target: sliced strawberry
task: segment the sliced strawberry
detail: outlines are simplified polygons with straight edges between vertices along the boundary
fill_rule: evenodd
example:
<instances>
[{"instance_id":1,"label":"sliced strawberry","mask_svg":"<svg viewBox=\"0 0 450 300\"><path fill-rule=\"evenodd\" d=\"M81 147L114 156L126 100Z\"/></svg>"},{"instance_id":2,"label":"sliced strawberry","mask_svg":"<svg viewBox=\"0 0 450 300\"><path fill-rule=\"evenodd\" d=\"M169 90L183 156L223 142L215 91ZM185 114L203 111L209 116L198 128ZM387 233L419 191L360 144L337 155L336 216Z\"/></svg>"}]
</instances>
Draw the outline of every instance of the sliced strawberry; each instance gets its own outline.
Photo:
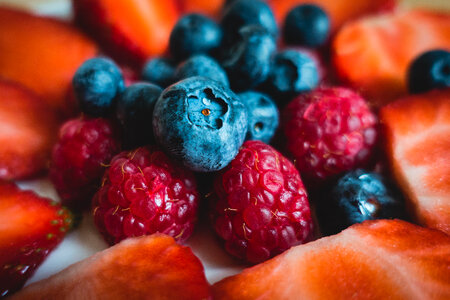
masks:
<instances>
[{"instance_id":1,"label":"sliced strawberry","mask_svg":"<svg viewBox=\"0 0 450 300\"><path fill-rule=\"evenodd\" d=\"M0 76L19 82L31 89L44 99L52 107L61 110L65 110L65 96L74 73L84 60L92 57L97 53L97 49L93 42L67 23L47 18L36 16L23 12L0 7Z\"/></svg>"},{"instance_id":2,"label":"sliced strawberry","mask_svg":"<svg viewBox=\"0 0 450 300\"><path fill-rule=\"evenodd\" d=\"M223 6L226 1L224 0L175 0L183 13L192 13L192 12L205 14L213 17L218 16Z\"/></svg>"},{"instance_id":3,"label":"sliced strawberry","mask_svg":"<svg viewBox=\"0 0 450 300\"><path fill-rule=\"evenodd\" d=\"M333 1L327 0L268 0L273 9L276 18L280 24L283 24L285 17L290 10L297 5L302 4L315 4L321 7L329 14L334 31L347 21L353 19L366 15L387 11L391 11L396 5L397 0L361 0L357 1L349 0L337 0Z\"/></svg>"},{"instance_id":4,"label":"sliced strawberry","mask_svg":"<svg viewBox=\"0 0 450 300\"><path fill-rule=\"evenodd\" d=\"M425 94L410 96L392 103L381 109L381 120L385 128L387 153L391 163L393 173L398 182L406 195L413 214L421 224L439 229L450 235L450 108L450 89L442 91L433 91Z\"/></svg>"},{"instance_id":5,"label":"sliced strawberry","mask_svg":"<svg viewBox=\"0 0 450 300\"><path fill-rule=\"evenodd\" d=\"M161 54L166 50L168 43L170 33L179 16L175 0L130 0L126 1L108 0L72 0L75 12L75 17L77 21L88 33L92 35L121 62L125 62L138 64L142 63L151 56Z\"/></svg>"},{"instance_id":6,"label":"sliced strawberry","mask_svg":"<svg viewBox=\"0 0 450 300\"><path fill-rule=\"evenodd\" d=\"M20 179L34 175L46 167L50 157L51 149L56 139L57 131L57 123L53 112L43 100L18 84L5 81L0 79L0 179Z\"/></svg>"},{"instance_id":7,"label":"sliced strawberry","mask_svg":"<svg viewBox=\"0 0 450 300\"><path fill-rule=\"evenodd\" d=\"M407 93L406 73L408 66L416 56L428 50L439 48L450 49L450 14L417 10L411 10L362 19L348 24L337 34L332 46L333 60L337 74L341 79L360 91L378 107L402 95Z\"/></svg>"},{"instance_id":8,"label":"sliced strawberry","mask_svg":"<svg viewBox=\"0 0 450 300\"><path fill-rule=\"evenodd\" d=\"M0 298L19 289L53 249L57 246L71 226L72 222L71 214L57 203L53 202L49 199L43 198L30 191L23 191L13 184L9 183L0 183L0 287Z\"/></svg>"},{"instance_id":9,"label":"sliced strawberry","mask_svg":"<svg viewBox=\"0 0 450 300\"><path fill-rule=\"evenodd\" d=\"M379 220L355 225L336 235L295 247L272 259L254 267L245 270L240 274L224 279L213 286L214 299L364 299L450 299L450 237L442 232L423 228L400 220Z\"/></svg>"},{"instance_id":10,"label":"sliced strawberry","mask_svg":"<svg viewBox=\"0 0 450 300\"><path fill-rule=\"evenodd\" d=\"M210 299L210 291L201 262L192 252L190 248L179 245L171 237L161 234L128 239L93 256L71 266L49 278L33 284L25 288L10 299L130 299Z\"/></svg>"}]
</instances>

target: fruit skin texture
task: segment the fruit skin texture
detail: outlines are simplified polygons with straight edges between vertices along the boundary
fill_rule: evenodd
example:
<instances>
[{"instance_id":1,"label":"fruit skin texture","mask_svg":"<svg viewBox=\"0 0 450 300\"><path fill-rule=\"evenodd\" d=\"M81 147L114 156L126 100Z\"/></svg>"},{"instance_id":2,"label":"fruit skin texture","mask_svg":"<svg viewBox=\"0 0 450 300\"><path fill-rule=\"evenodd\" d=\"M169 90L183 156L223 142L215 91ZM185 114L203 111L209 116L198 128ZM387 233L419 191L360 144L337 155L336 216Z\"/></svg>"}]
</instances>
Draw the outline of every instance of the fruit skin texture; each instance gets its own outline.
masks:
<instances>
[{"instance_id":1,"label":"fruit skin texture","mask_svg":"<svg viewBox=\"0 0 450 300\"><path fill-rule=\"evenodd\" d=\"M226 278L214 284L212 288L214 299L354 299L448 299L450 295L449 270L450 258L450 237L441 232L424 228L399 220L376 220L354 225L337 235L323 238L307 244L294 247L282 254L266 262L245 270L240 274Z\"/></svg>"},{"instance_id":2,"label":"fruit skin texture","mask_svg":"<svg viewBox=\"0 0 450 300\"><path fill-rule=\"evenodd\" d=\"M48 162L50 158L52 147L56 139L57 125L57 121L55 115L52 110L43 99L39 98L33 93L19 84L0 79L0 179L9 180L25 179L36 175L47 168Z\"/></svg>"},{"instance_id":3,"label":"fruit skin texture","mask_svg":"<svg viewBox=\"0 0 450 300\"><path fill-rule=\"evenodd\" d=\"M197 209L199 201L199 197L196 187L196 182L193 174L173 162L159 149L150 146L137 148L136 150L120 153L113 158L109 167L104 174L102 186L95 195L93 201L93 210L95 225L109 244L114 244L128 237L147 235L157 232L168 234L180 242L184 242L192 233L197 217Z\"/></svg>"},{"instance_id":4,"label":"fruit skin texture","mask_svg":"<svg viewBox=\"0 0 450 300\"><path fill-rule=\"evenodd\" d=\"M191 170L202 172L210 172L222 169L235 157L244 141L247 129L247 113L244 105L232 91L216 81L201 77L191 77L172 85L163 91L154 108L153 121L153 129L155 138L165 151Z\"/></svg>"},{"instance_id":5,"label":"fruit skin texture","mask_svg":"<svg viewBox=\"0 0 450 300\"><path fill-rule=\"evenodd\" d=\"M321 232L328 235L337 233L356 223L360 223L366 220L384 219L405 218L405 209L402 197L386 179L379 174L372 172L368 172L362 169L358 169L347 173L338 180L327 196L316 203L316 212L319 206L325 214L323 215L318 214L318 220L321 226Z\"/></svg>"},{"instance_id":6,"label":"fruit skin texture","mask_svg":"<svg viewBox=\"0 0 450 300\"><path fill-rule=\"evenodd\" d=\"M145 62L148 58L157 55L161 55L167 48L169 41L169 35L178 18L179 13L174 0L161 1L159 0L133 0L127 1L105 0L72 0L76 21L83 29L97 40L118 61L139 66Z\"/></svg>"},{"instance_id":7,"label":"fruit skin texture","mask_svg":"<svg viewBox=\"0 0 450 300\"><path fill-rule=\"evenodd\" d=\"M220 65L217 61L212 58L205 55L195 55L186 60L180 64L177 68L175 72L175 76L176 81L196 76L200 76L215 80L223 84L224 86L229 87L229 83L227 75L224 69Z\"/></svg>"},{"instance_id":8,"label":"fruit skin texture","mask_svg":"<svg viewBox=\"0 0 450 300\"><path fill-rule=\"evenodd\" d=\"M83 117L70 120L63 124L59 131L59 137L57 142L53 148L51 165L49 173L50 178L56 189L60 197L63 204L76 210L80 210L90 207L92 197L98 188L106 165L108 165L112 157L120 151L120 142L117 136L117 131L107 119L98 118L92 119Z\"/></svg>"},{"instance_id":9,"label":"fruit skin texture","mask_svg":"<svg viewBox=\"0 0 450 300\"><path fill-rule=\"evenodd\" d=\"M350 89L338 87L323 87L306 94L299 95L285 107L282 120L285 120L284 126L284 132L287 138L287 145L289 150L295 158L297 167L301 174L303 179L316 183L331 179L343 172L368 165L371 161L377 137L377 118L370 110L362 97Z\"/></svg>"},{"instance_id":10,"label":"fruit skin texture","mask_svg":"<svg viewBox=\"0 0 450 300\"><path fill-rule=\"evenodd\" d=\"M141 79L148 82L153 83L163 88L167 87L169 85L173 82L173 78L175 70L174 63L170 59L162 57L154 57L145 63L142 70Z\"/></svg>"},{"instance_id":11,"label":"fruit skin texture","mask_svg":"<svg viewBox=\"0 0 450 300\"><path fill-rule=\"evenodd\" d=\"M408 88L411 93L419 93L428 91L434 89L439 89L450 88L450 52L445 50L431 50L422 54L412 62L408 69Z\"/></svg>"},{"instance_id":12,"label":"fruit skin texture","mask_svg":"<svg viewBox=\"0 0 450 300\"><path fill-rule=\"evenodd\" d=\"M237 156L231 163L215 180L213 199L215 199L212 214L214 228L219 237L225 241L225 248L231 255L252 263L258 263L284 251L295 245L307 242L311 237L313 227L307 195L299 174L292 163L270 146L260 141L246 141Z\"/></svg>"},{"instance_id":13,"label":"fruit skin texture","mask_svg":"<svg viewBox=\"0 0 450 300\"><path fill-rule=\"evenodd\" d=\"M385 138L385 147L394 177L406 196L408 208L418 223L428 227L439 229L450 235L450 204L448 200L450 192L450 136L450 89L440 91L433 91L418 95L412 95L398 100L382 108L380 112L380 119L383 126L383 131Z\"/></svg>"},{"instance_id":14,"label":"fruit skin texture","mask_svg":"<svg viewBox=\"0 0 450 300\"><path fill-rule=\"evenodd\" d=\"M1 6L0 11L0 77L20 83L33 91L53 108L59 112L68 113L68 108L65 101L65 96L70 86L71 80L77 68L86 60L96 55L98 49L94 43L70 24L49 18L36 16Z\"/></svg>"},{"instance_id":15,"label":"fruit skin texture","mask_svg":"<svg viewBox=\"0 0 450 300\"><path fill-rule=\"evenodd\" d=\"M72 217L69 211L49 199L38 196L34 192L20 190L14 183L0 182L0 218L1 222L0 231L0 297L11 294L22 287L25 282L48 255L61 241L72 225Z\"/></svg>"},{"instance_id":16,"label":"fruit skin texture","mask_svg":"<svg viewBox=\"0 0 450 300\"><path fill-rule=\"evenodd\" d=\"M365 18L346 24L339 32L333 41L332 48L332 60L339 79L362 93L375 107L379 107L407 94L407 71L410 64L417 56L426 51L434 49L450 49L450 19L449 14L422 10L412 10L408 11L401 11L391 14L376 16Z\"/></svg>"},{"instance_id":17,"label":"fruit skin texture","mask_svg":"<svg viewBox=\"0 0 450 300\"><path fill-rule=\"evenodd\" d=\"M72 265L47 279L31 284L15 295L11 299L19 300L32 299L40 300L55 299L90 299L94 300L107 299L157 299L164 300L179 299L196 300L211 299L211 292L205 276L203 267L200 261L192 252L190 248L177 244L172 237L161 234L127 239L119 244L97 253L91 257Z\"/></svg>"}]
</instances>

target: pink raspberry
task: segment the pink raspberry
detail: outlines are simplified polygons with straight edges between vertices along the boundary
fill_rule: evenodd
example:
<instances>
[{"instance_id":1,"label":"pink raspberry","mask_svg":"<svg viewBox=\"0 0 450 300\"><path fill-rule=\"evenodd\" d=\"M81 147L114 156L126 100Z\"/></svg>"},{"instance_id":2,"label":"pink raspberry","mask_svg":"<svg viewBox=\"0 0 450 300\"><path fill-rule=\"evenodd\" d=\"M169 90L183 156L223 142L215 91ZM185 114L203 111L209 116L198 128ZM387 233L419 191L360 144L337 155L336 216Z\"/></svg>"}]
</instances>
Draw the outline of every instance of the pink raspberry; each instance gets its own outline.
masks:
<instances>
[{"instance_id":1,"label":"pink raspberry","mask_svg":"<svg viewBox=\"0 0 450 300\"><path fill-rule=\"evenodd\" d=\"M283 117L284 122L283 126L287 141L287 147L294 157L296 165L304 180L313 183L319 183L335 177L343 172L361 167L365 167L371 162L377 137L377 118L371 111L363 98L350 89L335 87L320 88L309 93L300 95L289 103L284 110Z\"/></svg>"},{"instance_id":2,"label":"pink raspberry","mask_svg":"<svg viewBox=\"0 0 450 300\"><path fill-rule=\"evenodd\" d=\"M92 119L80 118L67 121L60 129L59 134L59 139L53 149L52 158L49 176L55 187L64 205L76 209L89 208L92 197L98 188L105 165L109 164L111 158L120 151L119 143L112 126L108 120L100 118Z\"/></svg>"},{"instance_id":3,"label":"pink raspberry","mask_svg":"<svg viewBox=\"0 0 450 300\"><path fill-rule=\"evenodd\" d=\"M282 252L294 245L306 242L311 237L313 225L307 196L298 172L291 162L270 146L260 141L246 141L239 153L226 169L224 169L216 179L213 196L216 201L212 214L215 231L225 242L225 248L230 254L253 263L258 263Z\"/></svg>"},{"instance_id":4,"label":"pink raspberry","mask_svg":"<svg viewBox=\"0 0 450 300\"><path fill-rule=\"evenodd\" d=\"M141 147L135 150L121 153L112 159L110 167L106 171L103 178L103 185L95 195L93 201L93 211L95 224L107 242L111 244L117 243L128 237L145 235L160 232L170 235L180 242L184 242L192 233L197 216L197 209L199 202L199 198L193 173L175 164L161 151L153 147Z\"/></svg>"}]
</instances>

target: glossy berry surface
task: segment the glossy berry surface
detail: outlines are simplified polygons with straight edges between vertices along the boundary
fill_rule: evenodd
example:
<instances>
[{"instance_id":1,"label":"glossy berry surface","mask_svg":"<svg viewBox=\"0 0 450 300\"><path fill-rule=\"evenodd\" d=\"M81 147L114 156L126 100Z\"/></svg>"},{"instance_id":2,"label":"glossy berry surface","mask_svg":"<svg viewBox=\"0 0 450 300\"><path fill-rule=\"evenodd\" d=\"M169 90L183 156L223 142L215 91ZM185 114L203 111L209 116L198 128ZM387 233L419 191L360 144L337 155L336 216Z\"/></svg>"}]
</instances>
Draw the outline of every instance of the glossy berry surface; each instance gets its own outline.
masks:
<instances>
[{"instance_id":1,"label":"glossy berry surface","mask_svg":"<svg viewBox=\"0 0 450 300\"><path fill-rule=\"evenodd\" d=\"M267 32L275 38L277 34L278 30L275 18L269 6L264 1L256 0L237 0L227 5L222 17L221 25L224 30L225 40L225 44L227 45L238 37L239 30L249 25L257 25L267 30Z\"/></svg>"},{"instance_id":2,"label":"glossy berry surface","mask_svg":"<svg viewBox=\"0 0 450 300\"><path fill-rule=\"evenodd\" d=\"M90 207L90 202L99 185L106 165L108 165L112 157L120 151L120 142L117 136L117 133L110 121L102 118L88 119L90 118L80 118L67 121L60 129L58 140L53 149L49 176L57 191L63 204L74 209L82 209Z\"/></svg>"},{"instance_id":3,"label":"glossy berry surface","mask_svg":"<svg viewBox=\"0 0 450 300\"><path fill-rule=\"evenodd\" d=\"M133 148L154 143L152 124L152 119L154 106L162 91L162 90L159 86L149 83L136 83L126 88L122 95L118 98L116 106L116 116L122 126L122 130L123 142L126 148Z\"/></svg>"},{"instance_id":4,"label":"glossy berry surface","mask_svg":"<svg viewBox=\"0 0 450 300\"><path fill-rule=\"evenodd\" d=\"M420 93L435 89L441 89L450 87L450 52L445 50L433 50L424 53L415 59L411 64L408 71L408 85L410 93Z\"/></svg>"},{"instance_id":5,"label":"glossy berry surface","mask_svg":"<svg viewBox=\"0 0 450 300\"><path fill-rule=\"evenodd\" d=\"M254 25L249 25L239 30L239 37L223 56L221 63L227 72L232 89L239 91L248 90L255 87L266 79L269 73L271 65L271 61L276 49L275 40L268 30L262 27Z\"/></svg>"},{"instance_id":6,"label":"glossy berry surface","mask_svg":"<svg viewBox=\"0 0 450 300\"><path fill-rule=\"evenodd\" d=\"M249 91L238 94L239 99L243 102L247 110L248 120L248 127L246 140L260 140L266 143L269 143L277 128L279 123L279 114L277 106L271 98L265 94L253 91Z\"/></svg>"},{"instance_id":7,"label":"glossy berry surface","mask_svg":"<svg viewBox=\"0 0 450 300\"><path fill-rule=\"evenodd\" d=\"M310 47L317 47L322 45L327 41L330 29L330 20L326 12L318 6L311 4L303 4L295 7L290 11L286 17L283 30L284 39L287 44L292 45L296 45Z\"/></svg>"},{"instance_id":8,"label":"glossy berry surface","mask_svg":"<svg viewBox=\"0 0 450 300\"><path fill-rule=\"evenodd\" d=\"M169 46L171 54L178 59L185 59L196 54L208 54L220 46L222 39L222 30L220 26L211 19L201 14L188 14L179 19L177 23L174 27L170 35Z\"/></svg>"},{"instance_id":9,"label":"glossy berry surface","mask_svg":"<svg viewBox=\"0 0 450 300\"><path fill-rule=\"evenodd\" d=\"M239 153L227 168L219 174L215 181L213 197L216 201L212 212L213 224L216 232L225 243L225 248L232 256L254 263L263 261L286 250L295 245L307 242L312 232L313 225L307 196L298 172L292 163L271 147L260 141L246 141L242 147Z\"/></svg>"},{"instance_id":10,"label":"glossy berry surface","mask_svg":"<svg viewBox=\"0 0 450 300\"><path fill-rule=\"evenodd\" d=\"M228 164L238 152L240 147L244 141L247 129L247 113L244 105L232 91L218 82L204 77L191 77L172 85L163 91L155 106L153 117L153 127L155 138L160 145L173 157L194 171L207 172L220 170Z\"/></svg>"},{"instance_id":11,"label":"glossy berry surface","mask_svg":"<svg viewBox=\"0 0 450 300\"><path fill-rule=\"evenodd\" d=\"M101 57L86 60L77 70L73 78L72 83L74 92L82 112L90 116L98 117L101 116L106 116L111 112L115 98L125 89L125 84L119 67L110 59Z\"/></svg>"},{"instance_id":12,"label":"glossy berry surface","mask_svg":"<svg viewBox=\"0 0 450 300\"><path fill-rule=\"evenodd\" d=\"M400 218L404 218L405 214L405 208L399 193L379 174L371 172L367 172L361 169L357 169L342 176L332 188L328 197L324 198L320 205L325 213L321 219L319 216L319 223L323 224L322 231L328 234L334 234L356 223L360 223L366 220Z\"/></svg>"},{"instance_id":13,"label":"glossy berry surface","mask_svg":"<svg viewBox=\"0 0 450 300\"><path fill-rule=\"evenodd\" d=\"M141 79L157 85L164 88L171 84L173 82L173 78L175 70L175 67L173 63L170 59L161 57L156 57L147 61L144 65L141 74Z\"/></svg>"},{"instance_id":14,"label":"glossy berry surface","mask_svg":"<svg viewBox=\"0 0 450 300\"><path fill-rule=\"evenodd\" d=\"M182 63L178 66L175 73L175 77L176 81L196 76L200 76L215 80L221 83L226 86L229 86L229 83L227 75L224 69L220 65L217 61L210 57L205 55L196 55L189 58Z\"/></svg>"},{"instance_id":15,"label":"glossy berry surface","mask_svg":"<svg viewBox=\"0 0 450 300\"><path fill-rule=\"evenodd\" d=\"M278 52L274 57L271 69L267 81L268 88L275 97L282 102L286 102L292 99L290 98L301 92L304 92L312 90L317 87L320 79L319 76L318 66L314 59L307 54L296 50L291 49Z\"/></svg>"},{"instance_id":16,"label":"glossy berry surface","mask_svg":"<svg viewBox=\"0 0 450 300\"><path fill-rule=\"evenodd\" d=\"M142 147L135 150L121 153L113 158L109 167L104 174L102 187L95 195L93 201L93 210L95 225L108 243L114 244L128 237L146 235L158 232L168 234L180 242L184 242L192 233L197 216L197 210L199 199L193 174L173 162L161 151L154 147Z\"/></svg>"},{"instance_id":17,"label":"glossy berry surface","mask_svg":"<svg viewBox=\"0 0 450 300\"><path fill-rule=\"evenodd\" d=\"M300 170L303 179L317 183L334 177L345 171L365 166L371 162L377 137L377 118L370 110L365 100L358 94L348 88L330 87L317 89L309 93L300 95L289 103L285 108L283 113L284 127L288 148L295 158L297 168Z\"/></svg>"}]
</instances>

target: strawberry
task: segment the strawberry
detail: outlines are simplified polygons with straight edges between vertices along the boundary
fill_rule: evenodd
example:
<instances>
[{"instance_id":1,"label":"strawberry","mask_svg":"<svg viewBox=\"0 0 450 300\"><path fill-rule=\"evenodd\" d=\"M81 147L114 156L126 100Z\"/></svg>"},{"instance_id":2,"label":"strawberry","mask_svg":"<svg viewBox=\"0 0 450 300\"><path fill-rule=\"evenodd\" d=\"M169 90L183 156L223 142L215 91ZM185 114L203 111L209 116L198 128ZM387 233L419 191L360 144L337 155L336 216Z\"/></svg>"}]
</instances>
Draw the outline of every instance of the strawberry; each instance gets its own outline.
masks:
<instances>
[{"instance_id":1,"label":"strawberry","mask_svg":"<svg viewBox=\"0 0 450 300\"><path fill-rule=\"evenodd\" d=\"M303 245L297 246L266 262L244 271L240 274L227 278L213 285L214 299L371 299L450 299L450 236L438 231L427 229L399 220L380 220L378 221L368 221L353 226L336 235L328 237Z\"/></svg>"},{"instance_id":2,"label":"strawberry","mask_svg":"<svg viewBox=\"0 0 450 300\"><path fill-rule=\"evenodd\" d=\"M412 10L361 19L345 25L336 36L332 46L332 60L339 78L359 90L378 107L391 101L407 92L407 84L406 80L408 67L415 57L428 50L439 48L450 49L450 14L419 10Z\"/></svg>"},{"instance_id":3,"label":"strawberry","mask_svg":"<svg viewBox=\"0 0 450 300\"><path fill-rule=\"evenodd\" d=\"M151 56L162 54L167 48L170 33L178 18L179 13L176 4L173 0L131 0L127 1L107 0L72 0L76 20L84 29L87 32L93 36L113 55L119 60L123 62L138 64L142 63Z\"/></svg>"},{"instance_id":4,"label":"strawberry","mask_svg":"<svg viewBox=\"0 0 450 300\"><path fill-rule=\"evenodd\" d=\"M51 107L67 112L65 97L73 76L76 70L84 60L92 57L98 52L94 43L70 25L64 22L48 18L36 16L27 13L6 8L0 6L0 76L9 79L20 82L41 96Z\"/></svg>"},{"instance_id":5,"label":"strawberry","mask_svg":"<svg viewBox=\"0 0 450 300\"><path fill-rule=\"evenodd\" d=\"M414 96L409 96L394 102L381 109L381 119L386 137L386 148L394 176L406 195L412 213L420 224L439 229L450 234L450 150L450 89L440 91L435 91Z\"/></svg>"},{"instance_id":6,"label":"strawberry","mask_svg":"<svg viewBox=\"0 0 450 300\"><path fill-rule=\"evenodd\" d=\"M0 297L7 295L19 289L53 249L57 246L71 226L72 222L71 214L64 208L49 199L43 198L30 191L22 191L15 185L11 183L0 183L0 276Z\"/></svg>"},{"instance_id":7,"label":"strawberry","mask_svg":"<svg viewBox=\"0 0 450 300\"><path fill-rule=\"evenodd\" d=\"M213 17L219 15L221 9L226 1L224 0L175 0L183 13L200 13L208 15Z\"/></svg>"},{"instance_id":8,"label":"strawberry","mask_svg":"<svg viewBox=\"0 0 450 300\"><path fill-rule=\"evenodd\" d=\"M396 5L397 0L362 0L358 1L346 0L333 1L325 0L269 0L269 3L273 8L275 16L279 23L283 23L286 15L291 9L300 4L315 4L323 8L329 15L331 19L332 27L336 30L348 20L355 19L364 15L393 10Z\"/></svg>"},{"instance_id":9,"label":"strawberry","mask_svg":"<svg viewBox=\"0 0 450 300\"><path fill-rule=\"evenodd\" d=\"M116 245L92 256L65 269L49 278L28 286L10 299L25 299L160 299L211 299L209 286L204 273L203 267L200 261L192 252L190 248L179 245L171 237L161 234L127 239Z\"/></svg>"},{"instance_id":10,"label":"strawberry","mask_svg":"<svg viewBox=\"0 0 450 300\"><path fill-rule=\"evenodd\" d=\"M0 79L0 179L12 180L25 178L34 175L45 168L49 159L52 146L56 138L57 128L57 124L53 112L43 100L32 93L19 84L13 83Z\"/></svg>"}]
</instances>

